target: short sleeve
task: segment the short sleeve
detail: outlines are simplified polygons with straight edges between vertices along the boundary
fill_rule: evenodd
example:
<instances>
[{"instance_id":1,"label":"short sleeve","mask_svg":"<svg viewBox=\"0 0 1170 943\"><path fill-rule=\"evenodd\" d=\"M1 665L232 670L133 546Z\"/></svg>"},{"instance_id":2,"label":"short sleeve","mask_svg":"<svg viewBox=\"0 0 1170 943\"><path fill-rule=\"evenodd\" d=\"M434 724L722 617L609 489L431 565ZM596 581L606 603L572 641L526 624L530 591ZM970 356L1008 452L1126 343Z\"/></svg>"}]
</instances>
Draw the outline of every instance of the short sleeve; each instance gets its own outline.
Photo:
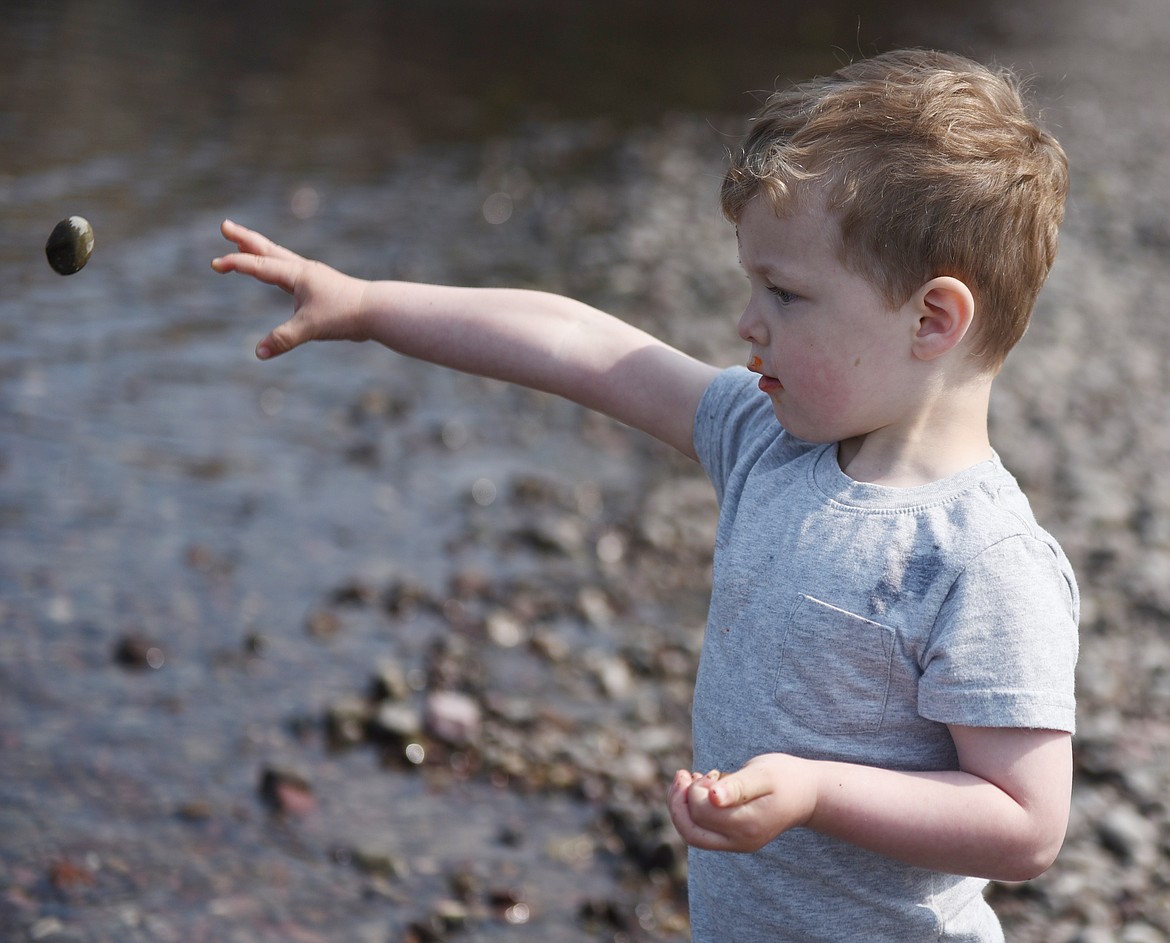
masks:
<instances>
[{"instance_id":1,"label":"short sleeve","mask_svg":"<svg viewBox=\"0 0 1170 943\"><path fill-rule=\"evenodd\" d=\"M756 377L742 367L732 367L718 374L704 393L696 413L694 433L694 445L699 460L715 487L717 499L722 505L728 480L736 466L772 445L783 434L769 399L758 390Z\"/></svg>"},{"instance_id":2,"label":"short sleeve","mask_svg":"<svg viewBox=\"0 0 1170 943\"><path fill-rule=\"evenodd\" d=\"M938 722L971 726L1049 729L1075 732L1075 670L1078 652L1078 596L1071 570L1057 546L1031 535L1021 534L1003 539L985 549L962 570L945 601L925 653L918 698L920 715Z\"/></svg>"}]
</instances>

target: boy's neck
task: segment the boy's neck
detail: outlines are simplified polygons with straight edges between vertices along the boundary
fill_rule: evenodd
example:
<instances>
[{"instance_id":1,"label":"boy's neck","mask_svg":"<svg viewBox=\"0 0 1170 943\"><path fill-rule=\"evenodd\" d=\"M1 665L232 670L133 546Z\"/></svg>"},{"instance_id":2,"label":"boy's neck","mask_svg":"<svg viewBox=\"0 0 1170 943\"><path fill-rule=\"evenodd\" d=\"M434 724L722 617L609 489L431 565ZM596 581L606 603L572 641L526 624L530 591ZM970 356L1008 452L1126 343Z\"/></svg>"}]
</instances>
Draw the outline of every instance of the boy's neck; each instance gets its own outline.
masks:
<instances>
[{"instance_id":1,"label":"boy's neck","mask_svg":"<svg viewBox=\"0 0 1170 943\"><path fill-rule=\"evenodd\" d=\"M896 425L892 425L838 442L838 462L843 472L855 481L899 488L920 486L944 479L993 457L988 430L988 416L991 382L989 377L988 382L965 387L955 395L930 397L923 409Z\"/></svg>"}]
</instances>

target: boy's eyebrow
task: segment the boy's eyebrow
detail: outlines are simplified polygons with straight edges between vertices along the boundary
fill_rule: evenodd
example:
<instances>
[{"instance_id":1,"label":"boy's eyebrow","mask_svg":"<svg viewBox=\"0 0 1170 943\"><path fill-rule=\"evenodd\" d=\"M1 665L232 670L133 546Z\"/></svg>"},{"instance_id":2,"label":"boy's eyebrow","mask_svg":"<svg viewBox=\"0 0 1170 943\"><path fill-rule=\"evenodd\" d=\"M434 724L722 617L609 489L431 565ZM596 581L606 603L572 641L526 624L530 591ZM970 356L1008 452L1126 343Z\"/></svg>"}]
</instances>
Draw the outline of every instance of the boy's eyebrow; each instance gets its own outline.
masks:
<instances>
[{"instance_id":1,"label":"boy's eyebrow","mask_svg":"<svg viewBox=\"0 0 1170 943\"><path fill-rule=\"evenodd\" d=\"M776 283L786 283L796 281L793 273L784 267L783 263L772 260L764 260L746 259L741 245L737 252L737 259L741 268L747 273L756 273Z\"/></svg>"},{"instance_id":2,"label":"boy's eyebrow","mask_svg":"<svg viewBox=\"0 0 1170 943\"><path fill-rule=\"evenodd\" d=\"M749 265L745 260L742 242L738 223L735 228L737 247L737 260L741 268L746 272L755 271L771 280L781 284L785 284L797 281L793 273L784 267L783 262L769 261L756 261Z\"/></svg>"}]
</instances>

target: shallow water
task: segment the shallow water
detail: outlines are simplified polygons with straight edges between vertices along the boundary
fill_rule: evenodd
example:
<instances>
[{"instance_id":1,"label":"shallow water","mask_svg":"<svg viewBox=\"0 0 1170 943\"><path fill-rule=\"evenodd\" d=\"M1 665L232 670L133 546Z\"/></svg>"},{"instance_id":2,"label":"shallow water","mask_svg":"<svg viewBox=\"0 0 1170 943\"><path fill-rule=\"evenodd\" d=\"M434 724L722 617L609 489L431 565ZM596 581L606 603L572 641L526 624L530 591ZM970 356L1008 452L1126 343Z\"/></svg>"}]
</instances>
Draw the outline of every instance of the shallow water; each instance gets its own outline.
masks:
<instances>
[{"instance_id":1,"label":"shallow water","mask_svg":"<svg viewBox=\"0 0 1170 943\"><path fill-rule=\"evenodd\" d=\"M568 489L592 535L625 518L647 489L680 467L660 450L564 404L403 362L381 350L327 345L261 366L250 356L255 340L287 313L284 296L209 272L226 215L350 271L470 283L521 283L574 292L722 356L736 298L733 247L725 233L704 274L644 269L638 246L670 245L679 216L636 215L638 194L670 184L713 194L721 150L757 88L828 67L855 49L1001 35L1005 21L993 6L949 11L927 4L749 4L731 21L700 4L542 5L316 3L172 5L8 3L0 48L0 742L0 934L4 939L135 940L396 940L446 889L451 869L468 860L535 901L529 935L547 941L601 938L575 918L581 900L624 894L611 863L578 851L598 811L566 794L523 795L478 779L450 781L382 767L370 750L333 755L297 721L364 687L371 665L384 654L417 661L440 625L397 626L371 610L347 613L339 636L324 643L304 626L340 586L410 580L441 594L456 572L475 566L501 582L543 564L528 555L498 552L515 482L533 479ZM257 773L269 763L306 770L318 804L306 818L269 816L256 796ZM65 279L49 270L42 247L55 221L76 212L93 222L98 242L87 269ZM649 597L640 618L695 639L702 623L701 587ZM532 679L523 660L484 653L503 685L567 711L595 709ZM412 866L395 884L373 882L334 852L364 844L401 854ZM164 659L155 669L127 670L112 655L125 634L150 639ZM482 919L463 938L512 939L520 931L503 919ZM685 930L645 916L626 936L685 939ZM680 287L690 290L694 316L672 319ZM620 631L579 638L568 639L616 650ZM524 842L500 842L502 828L521 829ZM708 158L670 152L674 139ZM725 325L698 319L725 306Z\"/></svg>"}]
</instances>

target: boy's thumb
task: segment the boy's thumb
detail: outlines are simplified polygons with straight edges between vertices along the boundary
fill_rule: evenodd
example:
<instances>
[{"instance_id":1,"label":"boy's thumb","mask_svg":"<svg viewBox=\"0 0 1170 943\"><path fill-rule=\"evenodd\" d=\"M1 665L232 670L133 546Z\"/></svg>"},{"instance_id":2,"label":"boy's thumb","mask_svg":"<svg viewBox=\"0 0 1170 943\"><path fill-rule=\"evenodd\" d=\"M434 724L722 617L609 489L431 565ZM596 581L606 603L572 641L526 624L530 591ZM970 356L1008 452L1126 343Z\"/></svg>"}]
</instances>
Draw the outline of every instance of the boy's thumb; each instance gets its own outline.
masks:
<instances>
[{"instance_id":1,"label":"boy's thumb","mask_svg":"<svg viewBox=\"0 0 1170 943\"><path fill-rule=\"evenodd\" d=\"M255 351L257 358L263 361L276 357L291 350L300 344L289 324L287 323L277 328L258 343Z\"/></svg>"},{"instance_id":2,"label":"boy's thumb","mask_svg":"<svg viewBox=\"0 0 1170 943\"><path fill-rule=\"evenodd\" d=\"M711 792L713 804L719 807L725 808L744 804L766 793L769 788L769 780L762 772L749 766L730 774L725 774L712 788Z\"/></svg>"}]
</instances>

